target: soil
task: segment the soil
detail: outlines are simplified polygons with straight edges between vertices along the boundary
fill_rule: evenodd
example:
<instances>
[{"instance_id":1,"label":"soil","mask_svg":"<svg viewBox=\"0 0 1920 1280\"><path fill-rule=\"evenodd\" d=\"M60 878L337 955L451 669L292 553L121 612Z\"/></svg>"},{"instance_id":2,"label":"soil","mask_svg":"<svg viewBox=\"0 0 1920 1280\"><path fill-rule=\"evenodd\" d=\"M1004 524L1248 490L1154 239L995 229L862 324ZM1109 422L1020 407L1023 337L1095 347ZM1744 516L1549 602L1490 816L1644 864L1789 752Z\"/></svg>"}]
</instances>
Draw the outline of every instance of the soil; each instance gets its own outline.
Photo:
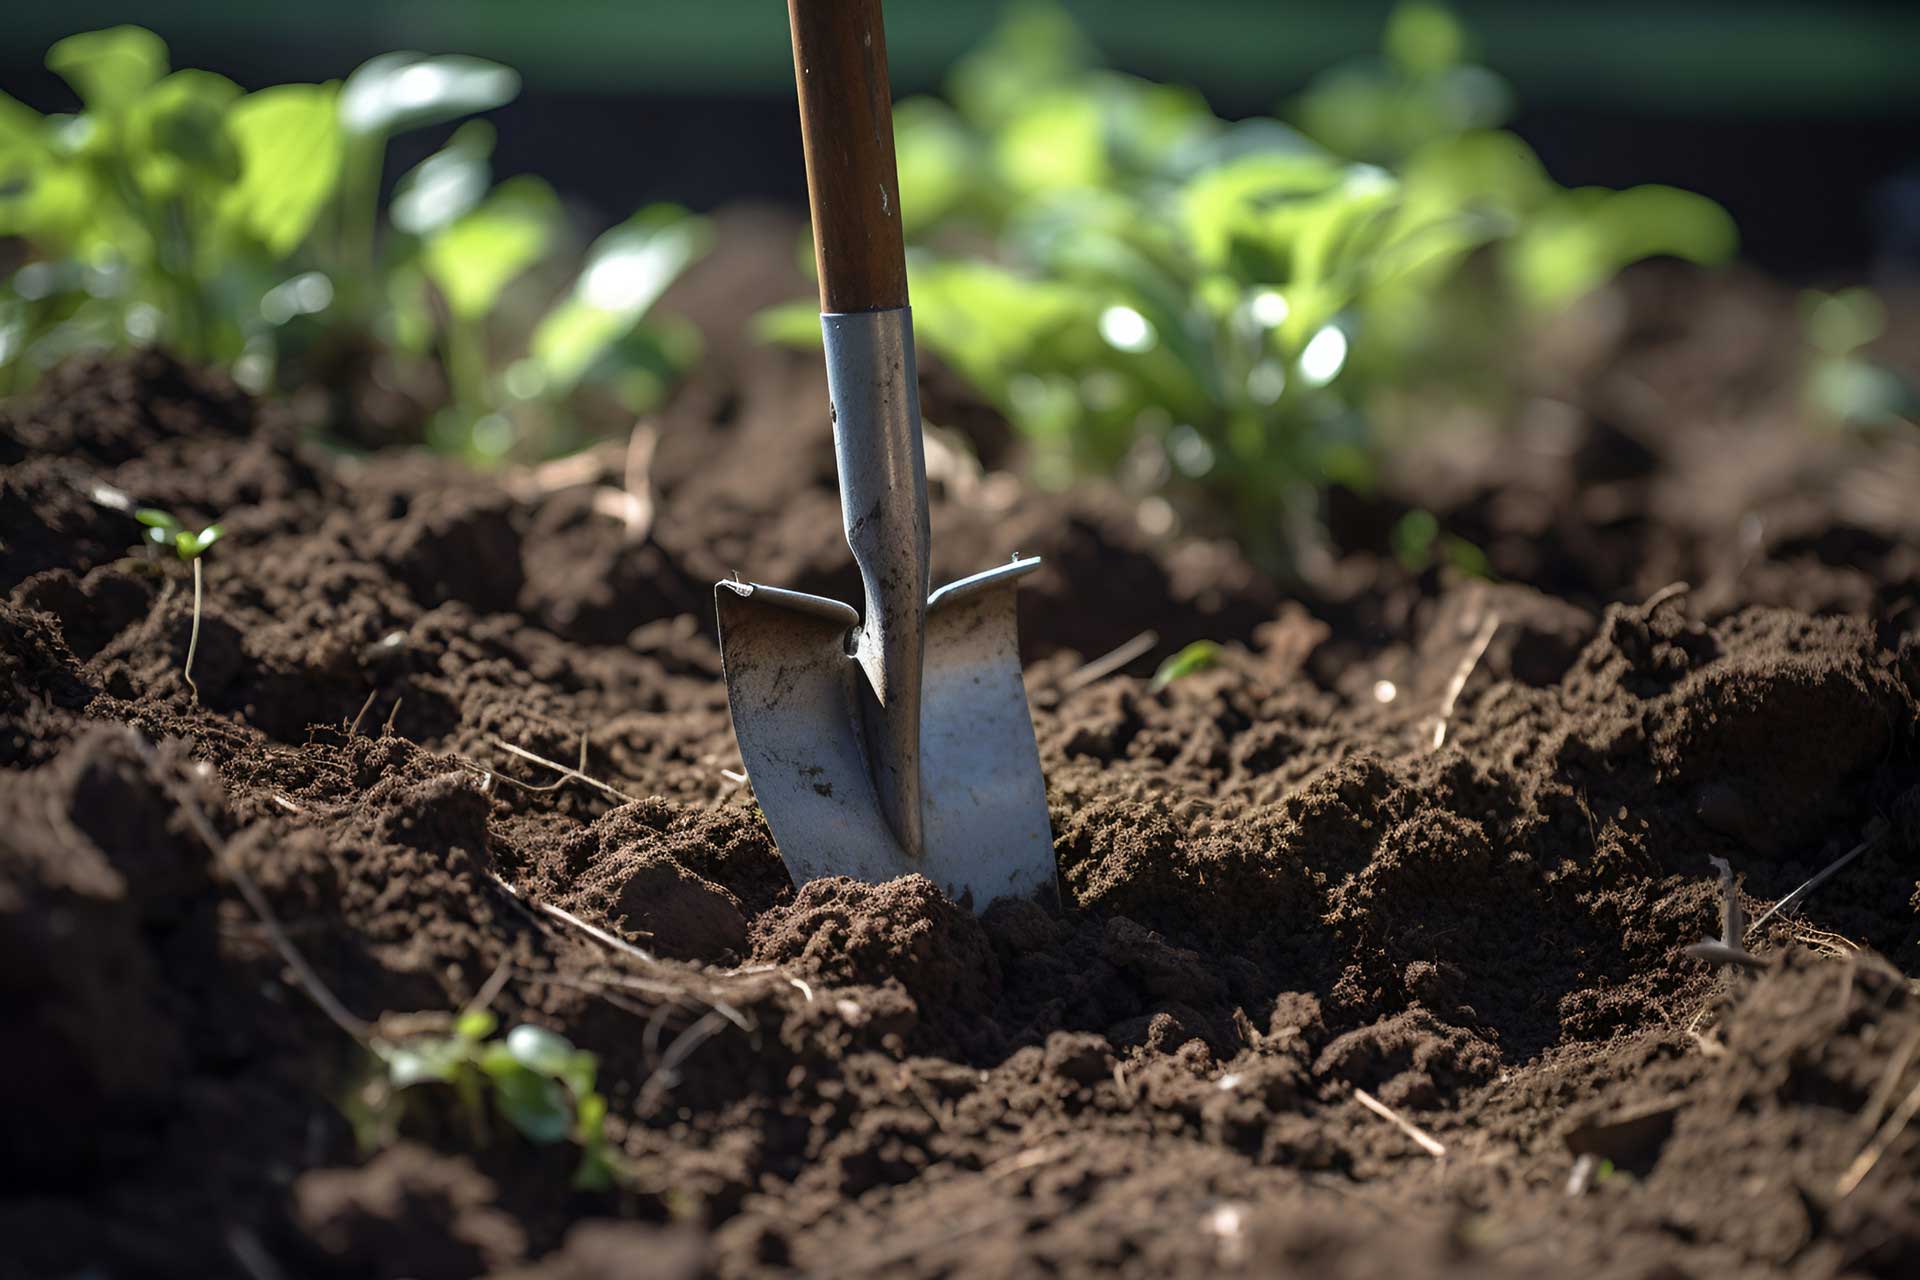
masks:
<instances>
[{"instance_id":1,"label":"soil","mask_svg":"<svg viewBox=\"0 0 1920 1280\"><path fill-rule=\"evenodd\" d=\"M644 537L595 504L620 469L478 475L427 455L342 456L303 439L287 413L158 353L71 364L0 416L0 1118L5 1275L410 1276L1273 1274L1912 1275L1920 1268L1920 1134L1913 1131L1920 974L1920 437L1814 434L1797 418L1791 296L1759 280L1647 269L1543 339L1515 435L1445 432L1415 443L1377 493L1336 503L1337 558L1284 589L1219 541L1147 529L1116 492L1035 493L1011 478L1012 437L937 368L924 389L930 418L975 452L934 448L936 578L1042 554L1021 620L1064 899L1060 910L1004 901L976 919L923 880L791 884L738 772L707 602L730 573L853 598L837 513L823 379L811 358L752 347L737 318L794 288L790 228L746 221L674 300L715 334L703 366L662 415ZM474 1129L451 1099L424 1087L383 1146L356 1137L375 1065L355 1036L431 1034L469 1004L558 1031L595 1055L623 1184L576 1190L577 1150ZM193 694L182 674L193 605L184 566L146 559L114 492L229 529L209 554ZM1748 942L1765 967L1724 972L1684 950L1721 929L1714 856L1732 863L1750 918L1863 839L1868 851ZM1397 565L1386 531L1415 504L1486 551L1495 581ZM1144 677L1178 644L1225 641L1220 664L1155 691ZM1076 680L1084 663L1151 627L1155 646L1117 675Z\"/></svg>"}]
</instances>

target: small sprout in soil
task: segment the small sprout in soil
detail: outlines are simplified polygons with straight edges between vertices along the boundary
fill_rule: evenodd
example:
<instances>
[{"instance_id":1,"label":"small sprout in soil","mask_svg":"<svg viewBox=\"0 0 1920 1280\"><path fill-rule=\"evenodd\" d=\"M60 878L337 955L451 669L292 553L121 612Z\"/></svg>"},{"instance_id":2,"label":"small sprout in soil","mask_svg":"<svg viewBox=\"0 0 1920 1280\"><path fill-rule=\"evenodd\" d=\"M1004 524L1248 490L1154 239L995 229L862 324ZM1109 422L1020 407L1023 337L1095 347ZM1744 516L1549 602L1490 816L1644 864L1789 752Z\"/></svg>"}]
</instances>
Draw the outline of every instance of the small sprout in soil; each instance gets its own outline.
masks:
<instances>
[{"instance_id":1,"label":"small sprout in soil","mask_svg":"<svg viewBox=\"0 0 1920 1280\"><path fill-rule=\"evenodd\" d=\"M1713 963L1756 969L1767 967L1770 962L1745 950L1742 944L1744 932L1744 916L1730 863L1725 859L1711 856L1710 861L1718 870L1723 899L1721 938L1705 939L1686 948L1687 954Z\"/></svg>"},{"instance_id":2,"label":"small sprout in soil","mask_svg":"<svg viewBox=\"0 0 1920 1280\"><path fill-rule=\"evenodd\" d=\"M191 673L196 653L202 613L203 589L201 555L224 534L223 526L217 522L191 532L172 513L152 508L141 508L135 512L135 519L146 528L146 541L153 546L172 549L179 559L191 563L193 569L194 597L189 643L183 674L197 704L199 700L198 690Z\"/></svg>"},{"instance_id":3,"label":"small sprout in soil","mask_svg":"<svg viewBox=\"0 0 1920 1280\"><path fill-rule=\"evenodd\" d=\"M364 1113L357 1117L362 1144L380 1146L394 1134L409 1091L436 1086L449 1087L479 1140L486 1136L488 1108L530 1141L544 1146L571 1140L583 1154L572 1182L581 1190L605 1190L614 1185L619 1169L605 1133L607 1101L595 1088L597 1059L555 1032L527 1024L516 1026L503 1037L495 1037L497 1018L482 1008L459 1014L450 1034L391 1043L375 1040L370 1045L386 1071L366 1092Z\"/></svg>"},{"instance_id":4,"label":"small sprout in soil","mask_svg":"<svg viewBox=\"0 0 1920 1280\"><path fill-rule=\"evenodd\" d=\"M1189 644L1164 661L1157 670L1149 686L1149 692L1159 692L1176 681L1217 665L1223 652L1220 645L1207 639Z\"/></svg>"}]
</instances>

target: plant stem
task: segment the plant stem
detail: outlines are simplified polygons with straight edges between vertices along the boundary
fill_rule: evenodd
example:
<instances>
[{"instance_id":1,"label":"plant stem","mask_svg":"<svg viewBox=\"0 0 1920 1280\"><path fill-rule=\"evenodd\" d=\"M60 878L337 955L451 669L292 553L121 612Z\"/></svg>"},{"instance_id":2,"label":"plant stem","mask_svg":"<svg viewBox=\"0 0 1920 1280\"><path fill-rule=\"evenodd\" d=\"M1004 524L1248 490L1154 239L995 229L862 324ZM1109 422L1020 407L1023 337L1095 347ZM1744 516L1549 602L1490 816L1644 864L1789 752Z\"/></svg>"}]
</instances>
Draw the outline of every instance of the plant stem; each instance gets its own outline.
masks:
<instances>
[{"instance_id":1,"label":"plant stem","mask_svg":"<svg viewBox=\"0 0 1920 1280\"><path fill-rule=\"evenodd\" d=\"M192 560L194 584L194 600L189 643L183 675L190 688L195 704L199 702L198 690L191 673L196 651L202 611L202 561L197 557Z\"/></svg>"}]
</instances>

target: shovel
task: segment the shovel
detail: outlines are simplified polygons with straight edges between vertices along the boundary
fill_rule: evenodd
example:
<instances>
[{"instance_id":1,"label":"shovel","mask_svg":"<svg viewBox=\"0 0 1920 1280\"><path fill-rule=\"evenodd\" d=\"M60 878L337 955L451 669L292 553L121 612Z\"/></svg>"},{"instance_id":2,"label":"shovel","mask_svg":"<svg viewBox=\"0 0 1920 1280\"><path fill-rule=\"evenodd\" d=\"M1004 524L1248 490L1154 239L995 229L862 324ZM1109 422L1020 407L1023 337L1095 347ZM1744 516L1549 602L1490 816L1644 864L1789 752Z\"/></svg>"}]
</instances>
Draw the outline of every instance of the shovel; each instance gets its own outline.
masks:
<instances>
[{"instance_id":1,"label":"shovel","mask_svg":"<svg viewBox=\"0 0 1920 1280\"><path fill-rule=\"evenodd\" d=\"M928 593L930 537L924 463L880 0L788 0L822 308L822 323L844 530L864 587L864 606L754 583L723 581L715 585L719 633L733 727L757 801L796 883L835 874L878 883L917 871L976 911L1005 896L1053 896L1055 869L1043 778L1018 657L1015 584L1040 561L1018 558Z\"/></svg>"}]
</instances>

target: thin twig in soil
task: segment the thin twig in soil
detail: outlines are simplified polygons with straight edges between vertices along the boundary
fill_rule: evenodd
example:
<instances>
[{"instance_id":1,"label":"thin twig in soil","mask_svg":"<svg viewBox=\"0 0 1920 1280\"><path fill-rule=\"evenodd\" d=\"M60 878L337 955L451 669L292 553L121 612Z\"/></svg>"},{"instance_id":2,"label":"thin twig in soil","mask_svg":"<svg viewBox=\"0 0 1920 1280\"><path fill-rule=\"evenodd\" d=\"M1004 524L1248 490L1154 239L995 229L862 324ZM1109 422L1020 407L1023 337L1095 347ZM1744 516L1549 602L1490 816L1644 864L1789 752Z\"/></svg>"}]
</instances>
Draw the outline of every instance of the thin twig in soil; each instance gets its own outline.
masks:
<instances>
[{"instance_id":1,"label":"thin twig in soil","mask_svg":"<svg viewBox=\"0 0 1920 1280\"><path fill-rule=\"evenodd\" d=\"M564 987L589 992L597 998L635 1017L648 1018L664 1007L672 1006L658 1003L650 1009L608 988L606 984L596 980L575 978L561 974L542 974L523 970L514 972L513 977L524 983Z\"/></svg>"},{"instance_id":2,"label":"thin twig in soil","mask_svg":"<svg viewBox=\"0 0 1920 1280\"><path fill-rule=\"evenodd\" d=\"M378 689L370 691L365 701L348 728L347 737L349 741L357 736L361 723L377 696Z\"/></svg>"},{"instance_id":3,"label":"thin twig in soil","mask_svg":"<svg viewBox=\"0 0 1920 1280\"><path fill-rule=\"evenodd\" d=\"M627 520L625 539L630 544L645 540L650 534L655 517L656 507L651 481L651 468L659 437L658 430L650 424L637 424L629 438L623 482L629 502L625 509Z\"/></svg>"},{"instance_id":4,"label":"thin twig in soil","mask_svg":"<svg viewBox=\"0 0 1920 1280\"><path fill-rule=\"evenodd\" d=\"M200 700L198 689L191 674L197 650L197 642L200 629L202 609L202 560L196 556L192 561L194 592L193 608L190 630L189 645L183 670L183 676L191 691L194 703L198 704Z\"/></svg>"},{"instance_id":5,"label":"thin twig in soil","mask_svg":"<svg viewBox=\"0 0 1920 1280\"><path fill-rule=\"evenodd\" d=\"M488 978L463 1008L463 1013L481 1012L488 1009L504 988L512 973L511 956L503 955Z\"/></svg>"},{"instance_id":6,"label":"thin twig in soil","mask_svg":"<svg viewBox=\"0 0 1920 1280\"><path fill-rule=\"evenodd\" d=\"M1449 722L1457 701L1473 671L1483 656L1500 622L1497 614L1489 613L1480 625L1468 649L1449 681L1433 730L1430 749L1437 750L1445 743Z\"/></svg>"},{"instance_id":7,"label":"thin twig in soil","mask_svg":"<svg viewBox=\"0 0 1920 1280\"><path fill-rule=\"evenodd\" d=\"M270 794L271 801L288 812L297 815L304 812L299 806L289 799L277 793Z\"/></svg>"},{"instance_id":8,"label":"thin twig in soil","mask_svg":"<svg viewBox=\"0 0 1920 1280\"><path fill-rule=\"evenodd\" d=\"M1423 1130L1409 1121L1365 1090L1357 1087L1353 1091L1355 1097L1366 1108L1395 1125L1428 1154L1436 1159L1445 1159L1447 1152L1445 1146Z\"/></svg>"},{"instance_id":9,"label":"thin twig in soil","mask_svg":"<svg viewBox=\"0 0 1920 1280\"><path fill-rule=\"evenodd\" d=\"M1870 1133L1878 1127L1899 1084L1920 1048L1920 1027L1916 1027L1890 1058L1887 1067L1855 1124L1862 1133Z\"/></svg>"},{"instance_id":10,"label":"thin twig in soil","mask_svg":"<svg viewBox=\"0 0 1920 1280\"><path fill-rule=\"evenodd\" d=\"M249 1280L285 1280L287 1274L267 1250L257 1235L245 1226L236 1223L227 1225L225 1239L229 1252Z\"/></svg>"},{"instance_id":11,"label":"thin twig in soil","mask_svg":"<svg viewBox=\"0 0 1920 1280\"><path fill-rule=\"evenodd\" d=\"M1089 686L1116 672L1150 651L1160 641L1157 632L1151 629L1140 633L1102 656L1090 661L1063 679L1060 686L1063 693L1072 693Z\"/></svg>"},{"instance_id":12,"label":"thin twig in soil","mask_svg":"<svg viewBox=\"0 0 1920 1280\"><path fill-rule=\"evenodd\" d=\"M527 904L517 890L497 873L489 872L491 880L516 900L584 932L599 942L649 965L658 964L657 957L609 932L589 923L553 904L542 902Z\"/></svg>"},{"instance_id":13,"label":"thin twig in soil","mask_svg":"<svg viewBox=\"0 0 1920 1280\"><path fill-rule=\"evenodd\" d=\"M678 1067L698 1048L727 1025L728 1019L716 1010L705 1015L677 1037L662 1056L658 1065L641 1087L636 1102L636 1113L643 1115L650 1114L658 1104L660 1096L671 1089L679 1082Z\"/></svg>"},{"instance_id":14,"label":"thin twig in soil","mask_svg":"<svg viewBox=\"0 0 1920 1280\"><path fill-rule=\"evenodd\" d=\"M396 717L404 701L404 696L399 696L395 701L383 725L382 736L385 737L393 734Z\"/></svg>"},{"instance_id":15,"label":"thin twig in soil","mask_svg":"<svg viewBox=\"0 0 1920 1280\"><path fill-rule=\"evenodd\" d=\"M1836 1197L1843 1198L1850 1194L1868 1175L1920 1110L1920 1083L1916 1083L1881 1127L1872 1140L1858 1155L1836 1184Z\"/></svg>"},{"instance_id":16,"label":"thin twig in soil","mask_svg":"<svg viewBox=\"0 0 1920 1280\"><path fill-rule=\"evenodd\" d=\"M534 794L544 794L558 791L573 779L565 773L550 784L532 784L500 774L477 763L455 756L455 761L462 766L483 775L482 791L488 790L494 781L501 781L523 792ZM584 771L588 754L588 730L582 729L578 754L580 771Z\"/></svg>"},{"instance_id":17,"label":"thin twig in soil","mask_svg":"<svg viewBox=\"0 0 1920 1280\"><path fill-rule=\"evenodd\" d=\"M1828 879L1866 852L1876 848L1888 835L1890 827L1883 818L1875 817L1868 826L1866 838L1783 898L1754 922L1746 932L1750 938L1775 916L1796 906Z\"/></svg>"},{"instance_id":18,"label":"thin twig in soil","mask_svg":"<svg viewBox=\"0 0 1920 1280\"><path fill-rule=\"evenodd\" d=\"M588 975L591 980L609 986L632 989L665 996L684 1005L717 1012L743 1031L752 1032L755 1028L754 1021L733 1005L708 993L698 994L686 989L621 973L593 973Z\"/></svg>"},{"instance_id":19,"label":"thin twig in soil","mask_svg":"<svg viewBox=\"0 0 1920 1280\"><path fill-rule=\"evenodd\" d=\"M556 771L565 779L577 780L625 803L635 803L636 798L608 784L588 776L582 769L570 768L494 736L490 735L487 740L493 745L514 755Z\"/></svg>"},{"instance_id":20,"label":"thin twig in soil","mask_svg":"<svg viewBox=\"0 0 1920 1280\"><path fill-rule=\"evenodd\" d=\"M345 1033L365 1045L372 1037L372 1026L349 1011L327 987L293 944L254 879L231 853L227 842L221 838L191 795L173 783L151 745L139 733L130 733L131 740L147 764L150 774L171 795L199 839L236 886L284 962L313 1003Z\"/></svg>"}]
</instances>

